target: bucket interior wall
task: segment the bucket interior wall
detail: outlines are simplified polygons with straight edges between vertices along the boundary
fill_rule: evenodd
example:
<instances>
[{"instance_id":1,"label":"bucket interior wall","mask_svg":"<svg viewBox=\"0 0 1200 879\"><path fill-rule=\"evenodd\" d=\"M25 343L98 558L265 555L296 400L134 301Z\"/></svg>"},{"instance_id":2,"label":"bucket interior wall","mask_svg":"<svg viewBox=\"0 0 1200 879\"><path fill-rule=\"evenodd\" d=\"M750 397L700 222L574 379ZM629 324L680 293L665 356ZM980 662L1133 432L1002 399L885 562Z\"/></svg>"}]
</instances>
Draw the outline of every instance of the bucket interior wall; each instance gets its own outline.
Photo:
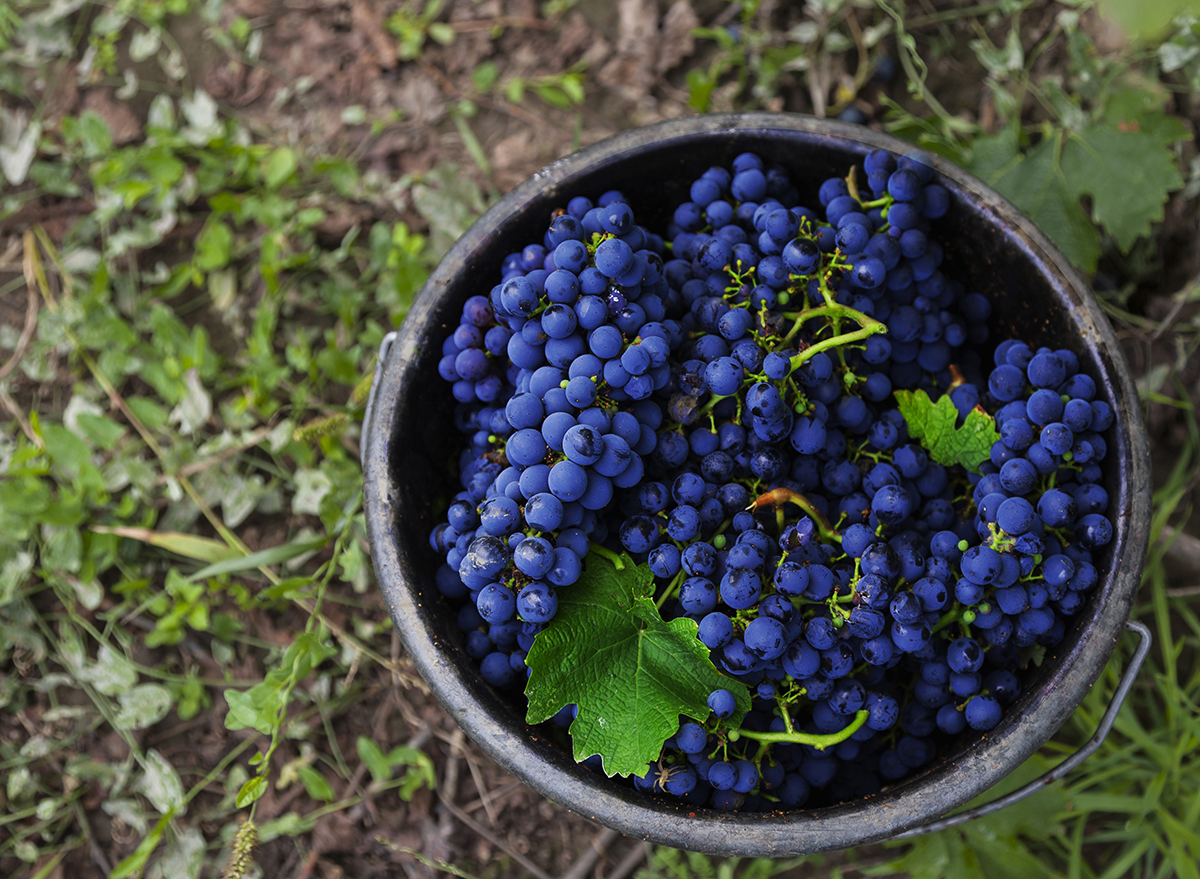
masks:
<instances>
[{"instance_id":1,"label":"bucket interior wall","mask_svg":"<svg viewBox=\"0 0 1200 879\"><path fill-rule=\"evenodd\" d=\"M1117 414L1116 425L1106 433L1105 479L1116 536L1096 559L1102 578L1061 645L1023 679L1023 693L996 730L971 737L923 771L869 799L826 808L764 814L711 814L638 794L621 780L604 778L576 765L548 729L527 727L521 694L500 694L478 680L449 605L436 591L433 578L441 559L429 548L428 537L454 491L460 437L453 429L453 397L436 370L443 338L457 325L463 302L496 284L504 256L540 239L552 212L573 197L618 189L626 195L640 224L660 232L693 180L711 164L725 164L748 150L790 169L805 204L818 208L817 189L825 178L843 175L875 146L902 152L910 147L880 134L800 117L744 115L693 118L626 133L550 166L504 198L458 243L435 272L403 326L379 384L366 465L368 516L376 573L409 653L451 714L496 760L543 794L603 824L678 847L727 854L778 856L833 849L890 836L962 804L1020 764L1060 727L1103 669L1127 618L1140 573L1149 523L1147 446L1129 373L1096 303L1059 253L1003 199L954 167L939 164L943 184L953 193L950 213L934 223L934 235L947 251L942 273L991 298L994 308L985 359L998 341L1015 336L1035 347L1070 348Z\"/></svg>"}]
</instances>

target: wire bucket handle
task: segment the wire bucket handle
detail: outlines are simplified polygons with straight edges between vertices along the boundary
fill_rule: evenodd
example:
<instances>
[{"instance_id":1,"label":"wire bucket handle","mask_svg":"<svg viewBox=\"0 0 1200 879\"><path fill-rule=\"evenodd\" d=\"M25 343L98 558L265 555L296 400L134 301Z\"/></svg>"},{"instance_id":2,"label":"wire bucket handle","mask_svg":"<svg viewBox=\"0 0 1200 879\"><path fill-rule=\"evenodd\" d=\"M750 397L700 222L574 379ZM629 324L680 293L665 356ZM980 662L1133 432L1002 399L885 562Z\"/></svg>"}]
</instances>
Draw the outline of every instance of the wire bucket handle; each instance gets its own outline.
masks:
<instances>
[{"instance_id":1,"label":"wire bucket handle","mask_svg":"<svg viewBox=\"0 0 1200 879\"><path fill-rule=\"evenodd\" d=\"M1148 627L1139 622L1130 620L1125 623L1126 629L1136 632L1140 640L1128 667L1122 677L1112 699L1095 732L1088 742L1071 756L1041 776L1018 789L991 802L913 828L896 835L892 839L905 839L943 830L992 814L1041 790L1065 776L1099 748L1109 733L1152 644L1152 635Z\"/></svg>"}]
</instances>

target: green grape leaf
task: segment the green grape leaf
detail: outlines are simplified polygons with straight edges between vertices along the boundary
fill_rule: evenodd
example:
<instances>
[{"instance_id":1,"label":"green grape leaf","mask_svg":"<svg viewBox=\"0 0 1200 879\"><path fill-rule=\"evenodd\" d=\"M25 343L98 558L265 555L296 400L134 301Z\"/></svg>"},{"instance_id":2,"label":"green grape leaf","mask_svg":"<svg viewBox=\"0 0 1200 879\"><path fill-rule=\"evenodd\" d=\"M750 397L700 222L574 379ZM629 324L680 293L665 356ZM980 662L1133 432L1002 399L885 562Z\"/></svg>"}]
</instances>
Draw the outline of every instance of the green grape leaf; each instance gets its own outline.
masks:
<instances>
[{"instance_id":1,"label":"green grape leaf","mask_svg":"<svg viewBox=\"0 0 1200 879\"><path fill-rule=\"evenodd\" d=\"M975 140L968 169L1002 193L1031 218L1074 263L1089 273L1095 270L1100 253L1101 237L1097 225L1110 235L1121 252L1128 252L1137 239L1151 234L1151 224L1162 220L1168 193L1184 185L1172 145L1189 136L1183 124L1162 110L1162 96L1145 89L1116 89L1102 108L1102 115L1077 130L1051 129L1038 144L1023 155L1013 128ZM1091 199L1090 217L1080 203L1085 195Z\"/></svg>"},{"instance_id":2,"label":"green grape leaf","mask_svg":"<svg viewBox=\"0 0 1200 879\"><path fill-rule=\"evenodd\" d=\"M980 138L974 143L969 170L1010 200L1036 224L1073 263L1089 273L1095 271L1100 253L1101 235L1080 204L1080 192L1068 184L1061 167L1060 132L1056 131L1022 156L1019 150L1016 136L1010 129L993 136Z\"/></svg>"},{"instance_id":3,"label":"green grape leaf","mask_svg":"<svg viewBox=\"0 0 1200 879\"><path fill-rule=\"evenodd\" d=\"M1092 198L1092 219L1110 234L1121 251L1127 253L1136 240L1151 233L1151 223L1162 221L1168 193L1183 186L1175 154L1166 144L1180 139L1181 128L1153 127L1149 119L1144 130L1140 119L1091 124L1080 132L1069 132L1062 148L1061 165L1066 184L1076 200L1085 193Z\"/></svg>"},{"instance_id":4,"label":"green grape leaf","mask_svg":"<svg viewBox=\"0 0 1200 879\"><path fill-rule=\"evenodd\" d=\"M1137 80L1137 84L1114 88L1106 94L1102 108L1097 114L1097 118L1125 130L1134 130L1155 137L1161 146L1170 146L1180 141L1190 139L1191 135L1181 119L1166 112L1165 106L1172 93L1160 83Z\"/></svg>"},{"instance_id":5,"label":"green grape leaf","mask_svg":"<svg viewBox=\"0 0 1200 879\"><path fill-rule=\"evenodd\" d=\"M979 472L979 466L990 457L991 448L999 439L993 418L978 406L969 413L963 425L957 427L958 411L949 395L945 393L935 405L924 390L914 392L898 390L895 393L900 411L907 422L910 434L921 442L934 461L945 466L960 464L970 471Z\"/></svg>"},{"instance_id":6,"label":"green grape leaf","mask_svg":"<svg viewBox=\"0 0 1200 879\"><path fill-rule=\"evenodd\" d=\"M660 757L663 743L677 731L680 714L702 720L708 716L707 697L716 688L726 688L736 696L737 709L730 721L736 725L751 705L746 685L717 671L707 649L697 638L697 622L684 618L664 622L653 600L653 577L649 569L622 555L623 568L594 552L587 557L582 576L574 585L560 589L558 610L552 622L536 638L525 660L532 671L526 687L529 723L546 721L569 703L580 708L570 728L576 761L599 754L607 776L639 774Z\"/></svg>"}]
</instances>

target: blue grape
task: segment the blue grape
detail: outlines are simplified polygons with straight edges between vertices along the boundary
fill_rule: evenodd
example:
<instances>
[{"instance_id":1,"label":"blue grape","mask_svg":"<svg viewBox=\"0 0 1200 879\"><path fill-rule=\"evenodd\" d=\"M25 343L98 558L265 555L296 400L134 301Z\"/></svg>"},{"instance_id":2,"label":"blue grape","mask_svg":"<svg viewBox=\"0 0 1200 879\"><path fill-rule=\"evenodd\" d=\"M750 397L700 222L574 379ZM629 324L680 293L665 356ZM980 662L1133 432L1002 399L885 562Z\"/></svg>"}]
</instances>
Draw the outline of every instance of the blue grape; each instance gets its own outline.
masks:
<instances>
[{"instance_id":1,"label":"blue grape","mask_svg":"<svg viewBox=\"0 0 1200 879\"><path fill-rule=\"evenodd\" d=\"M589 478L587 471L581 465L569 460L564 460L554 464L551 468L548 480L548 487L555 496L564 501L575 501L583 497L588 488Z\"/></svg>"},{"instance_id":2,"label":"blue grape","mask_svg":"<svg viewBox=\"0 0 1200 879\"><path fill-rule=\"evenodd\" d=\"M569 460L583 466L595 464L603 456L605 449L603 435L596 429L584 424L574 424L565 431L562 442L562 450Z\"/></svg>"},{"instance_id":3,"label":"blue grape","mask_svg":"<svg viewBox=\"0 0 1200 879\"><path fill-rule=\"evenodd\" d=\"M1037 388L1056 388L1067 379L1067 367L1060 356L1053 352L1040 352L1032 357L1026 369L1030 384Z\"/></svg>"},{"instance_id":4,"label":"blue grape","mask_svg":"<svg viewBox=\"0 0 1200 879\"><path fill-rule=\"evenodd\" d=\"M984 731L994 728L1000 722L1002 711L999 703L992 695L982 694L973 697L968 701L964 710L964 715L966 722L972 729Z\"/></svg>"},{"instance_id":5,"label":"blue grape","mask_svg":"<svg viewBox=\"0 0 1200 879\"><path fill-rule=\"evenodd\" d=\"M1010 402L1019 399L1023 394L1025 382L1025 374L1017 367L1005 364L995 368L988 379L988 388L992 395L1001 401Z\"/></svg>"},{"instance_id":6,"label":"blue grape","mask_svg":"<svg viewBox=\"0 0 1200 879\"><path fill-rule=\"evenodd\" d=\"M484 657L480 664L480 672L485 682L499 689L505 689L513 685L518 677L511 667L508 654L500 652L493 652Z\"/></svg>"},{"instance_id":7,"label":"blue grape","mask_svg":"<svg viewBox=\"0 0 1200 879\"><path fill-rule=\"evenodd\" d=\"M572 547L556 547L554 551L554 564L546 575L547 582L554 586L568 586L578 581L582 571L582 564L580 556Z\"/></svg>"},{"instance_id":8,"label":"blue grape","mask_svg":"<svg viewBox=\"0 0 1200 879\"><path fill-rule=\"evenodd\" d=\"M1084 548L1091 549L1096 549L1107 545L1113 539L1113 527L1110 521L1103 515L1096 513L1090 513L1081 517L1075 527L1075 537Z\"/></svg>"},{"instance_id":9,"label":"blue grape","mask_svg":"<svg viewBox=\"0 0 1200 879\"><path fill-rule=\"evenodd\" d=\"M772 660L782 655L788 644L784 626L777 620L760 615L746 626L744 637L746 648L761 659Z\"/></svg>"},{"instance_id":10,"label":"blue grape","mask_svg":"<svg viewBox=\"0 0 1200 879\"><path fill-rule=\"evenodd\" d=\"M517 596L516 605L518 613L524 621L534 623L546 623L556 614L558 602L556 592L545 582L535 580L524 587Z\"/></svg>"},{"instance_id":11,"label":"blue grape","mask_svg":"<svg viewBox=\"0 0 1200 879\"><path fill-rule=\"evenodd\" d=\"M727 357L720 357L709 363L705 370L705 380L710 390L718 396L727 396L733 394L740 388L744 373L743 367L734 358Z\"/></svg>"},{"instance_id":12,"label":"blue grape","mask_svg":"<svg viewBox=\"0 0 1200 879\"><path fill-rule=\"evenodd\" d=\"M888 525L896 525L911 515L913 511L913 501L907 491L899 485L883 485L875 494L872 500L871 510L881 523Z\"/></svg>"},{"instance_id":13,"label":"blue grape","mask_svg":"<svg viewBox=\"0 0 1200 879\"><path fill-rule=\"evenodd\" d=\"M699 623L699 637L702 642L711 649L718 649L726 645L733 636L733 629L731 620L726 614L718 611L714 611L707 614Z\"/></svg>"},{"instance_id":14,"label":"blue grape","mask_svg":"<svg viewBox=\"0 0 1200 879\"><path fill-rule=\"evenodd\" d=\"M512 618L516 609L516 599L511 590L504 587L497 583L490 583L481 590L476 600L476 606L481 617L488 623L503 623Z\"/></svg>"},{"instance_id":15,"label":"blue grape","mask_svg":"<svg viewBox=\"0 0 1200 879\"><path fill-rule=\"evenodd\" d=\"M1060 489L1049 489L1040 498L1037 505L1037 512L1047 526L1054 528L1067 526L1073 523L1078 513L1078 505L1073 497Z\"/></svg>"},{"instance_id":16,"label":"blue grape","mask_svg":"<svg viewBox=\"0 0 1200 879\"><path fill-rule=\"evenodd\" d=\"M1064 424L1060 422L1053 422L1043 427L1039 436L1039 441L1042 447L1049 453L1053 455L1061 455L1071 450L1074 440L1074 436L1071 430Z\"/></svg>"},{"instance_id":17,"label":"blue grape","mask_svg":"<svg viewBox=\"0 0 1200 879\"><path fill-rule=\"evenodd\" d=\"M899 202L909 202L915 200L921 190L922 182L919 176L910 168L900 167L889 176L887 185L888 193Z\"/></svg>"},{"instance_id":18,"label":"blue grape","mask_svg":"<svg viewBox=\"0 0 1200 879\"><path fill-rule=\"evenodd\" d=\"M950 645L947 651L947 661L952 671L960 674L977 672L982 666L984 658L984 652L978 643L973 639L964 637L956 640Z\"/></svg>"},{"instance_id":19,"label":"blue grape","mask_svg":"<svg viewBox=\"0 0 1200 879\"><path fill-rule=\"evenodd\" d=\"M524 511L526 522L532 527L544 532L557 530L561 525L563 518L563 503L557 497L547 492L542 492L534 495L527 500Z\"/></svg>"}]
</instances>

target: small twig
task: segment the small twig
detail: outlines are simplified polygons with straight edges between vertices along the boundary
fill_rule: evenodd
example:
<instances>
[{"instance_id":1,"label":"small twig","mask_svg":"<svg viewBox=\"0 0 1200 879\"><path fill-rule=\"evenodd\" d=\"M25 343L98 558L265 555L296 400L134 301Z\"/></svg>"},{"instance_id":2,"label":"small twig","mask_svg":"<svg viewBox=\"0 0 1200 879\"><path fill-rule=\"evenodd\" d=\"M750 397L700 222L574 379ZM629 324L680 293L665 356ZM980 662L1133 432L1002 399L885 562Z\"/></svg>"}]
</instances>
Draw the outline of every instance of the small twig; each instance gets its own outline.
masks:
<instances>
[{"instance_id":1,"label":"small twig","mask_svg":"<svg viewBox=\"0 0 1200 879\"><path fill-rule=\"evenodd\" d=\"M273 802L270 809L263 807L258 819L264 823L288 811L293 803L302 795L307 792L303 785L296 785L287 791L284 795ZM258 801L260 806L265 801Z\"/></svg>"},{"instance_id":2,"label":"small twig","mask_svg":"<svg viewBox=\"0 0 1200 879\"><path fill-rule=\"evenodd\" d=\"M6 378L17 366L25 353L36 330L39 299L37 295L31 275L33 267L29 261L25 261L25 275L27 294L27 304L24 327L15 347L13 354L0 369L0 381Z\"/></svg>"},{"instance_id":3,"label":"small twig","mask_svg":"<svg viewBox=\"0 0 1200 879\"><path fill-rule=\"evenodd\" d=\"M511 858L522 866L526 871L539 879L553 879L544 870L486 828L457 806L448 801L442 801L446 808L462 823L489 842L506 853Z\"/></svg>"},{"instance_id":4,"label":"small twig","mask_svg":"<svg viewBox=\"0 0 1200 879\"><path fill-rule=\"evenodd\" d=\"M789 502L800 507L815 523L822 538L828 541L841 542L841 537L828 520L805 495L785 487L780 487L769 491L753 500L746 511L753 511L765 506L778 507Z\"/></svg>"},{"instance_id":5,"label":"small twig","mask_svg":"<svg viewBox=\"0 0 1200 879\"><path fill-rule=\"evenodd\" d=\"M722 12L715 17L709 25L711 29L723 28L737 17L741 13L742 9L741 5L736 3L726 4Z\"/></svg>"},{"instance_id":6,"label":"small twig","mask_svg":"<svg viewBox=\"0 0 1200 879\"><path fill-rule=\"evenodd\" d=\"M462 34L483 31L488 31L494 28L518 28L544 30L552 28L555 24L540 19L512 16L501 16L496 18L486 19L480 19L457 22L451 22L451 26L456 33Z\"/></svg>"},{"instance_id":7,"label":"small twig","mask_svg":"<svg viewBox=\"0 0 1200 879\"><path fill-rule=\"evenodd\" d=\"M360 653L364 654L378 664L392 671L406 686L415 687L426 693L430 692L422 679L407 672L399 661L393 661L379 654L348 633L340 624L334 622L324 614L317 614L315 602L305 598L294 598L292 602L312 617L315 613L320 621L338 641Z\"/></svg>"},{"instance_id":8,"label":"small twig","mask_svg":"<svg viewBox=\"0 0 1200 879\"><path fill-rule=\"evenodd\" d=\"M1200 573L1200 538L1177 529L1172 535L1163 535L1162 539L1171 541L1164 552L1164 561L1169 560L1173 568L1182 569L1185 574L1194 577ZM1200 585L1167 589L1165 593L1168 598L1188 598L1200 595Z\"/></svg>"},{"instance_id":9,"label":"small twig","mask_svg":"<svg viewBox=\"0 0 1200 879\"><path fill-rule=\"evenodd\" d=\"M9 239L8 245L5 249L4 253L0 256L0 270L6 270L15 269L18 264L15 258L21 253L22 247L22 239L14 236Z\"/></svg>"},{"instance_id":10,"label":"small twig","mask_svg":"<svg viewBox=\"0 0 1200 879\"><path fill-rule=\"evenodd\" d=\"M40 448L45 448L42 439L33 431L31 423L21 408L5 389L0 388L0 404L17 420L23 432L32 444Z\"/></svg>"},{"instance_id":11,"label":"small twig","mask_svg":"<svg viewBox=\"0 0 1200 879\"><path fill-rule=\"evenodd\" d=\"M153 745L170 739L184 732L206 725L212 720L208 714L201 715L175 725L168 729L147 737L146 744Z\"/></svg>"},{"instance_id":12,"label":"small twig","mask_svg":"<svg viewBox=\"0 0 1200 879\"><path fill-rule=\"evenodd\" d=\"M36 201L29 201L14 213L0 221L0 235L21 225L29 226L45 222L43 221L64 217L88 215L95 211L95 204L85 199L74 199L69 201L46 205Z\"/></svg>"},{"instance_id":13,"label":"small twig","mask_svg":"<svg viewBox=\"0 0 1200 879\"><path fill-rule=\"evenodd\" d=\"M870 64L869 51L865 43L865 37L855 15L851 12L844 17L852 33L857 50L858 57L854 79L856 96L866 84L870 77Z\"/></svg>"},{"instance_id":14,"label":"small twig","mask_svg":"<svg viewBox=\"0 0 1200 879\"><path fill-rule=\"evenodd\" d=\"M179 646L180 646L200 662L205 663L206 657L210 659L203 647L192 635L185 635ZM131 624L147 631L153 630L157 623L137 613L132 613L121 619L121 624Z\"/></svg>"},{"instance_id":15,"label":"small twig","mask_svg":"<svg viewBox=\"0 0 1200 879\"><path fill-rule=\"evenodd\" d=\"M441 784L437 791L443 807L454 801L458 787L460 763L464 748L465 736L461 729L457 729L452 737ZM453 829L453 817L448 808L442 808L437 824L437 840L441 849L448 850L448 841Z\"/></svg>"},{"instance_id":16,"label":"small twig","mask_svg":"<svg viewBox=\"0 0 1200 879\"><path fill-rule=\"evenodd\" d=\"M89 852L93 861L102 871L106 876L110 873L112 868L108 861L106 856L95 837L89 837Z\"/></svg>"},{"instance_id":17,"label":"small twig","mask_svg":"<svg viewBox=\"0 0 1200 879\"><path fill-rule=\"evenodd\" d=\"M469 812L473 812L477 807L482 806L488 818L489 824L494 827L498 818L492 806L492 801L501 797L521 785L520 781L515 781L495 792L488 792L481 772L477 763L468 750L466 754L467 764L476 788L479 793L479 798L465 809Z\"/></svg>"},{"instance_id":18,"label":"small twig","mask_svg":"<svg viewBox=\"0 0 1200 879\"><path fill-rule=\"evenodd\" d=\"M355 652L350 668L342 683L342 687L345 688L353 681L360 667L361 653Z\"/></svg>"},{"instance_id":19,"label":"small twig","mask_svg":"<svg viewBox=\"0 0 1200 879\"><path fill-rule=\"evenodd\" d=\"M229 458L249 449L257 446L274 431L274 426L266 426L254 431L244 442L223 449L213 454L188 463L180 468L172 474L163 473L157 479L158 484L164 484L174 476L190 477L224 461Z\"/></svg>"},{"instance_id":20,"label":"small twig","mask_svg":"<svg viewBox=\"0 0 1200 879\"><path fill-rule=\"evenodd\" d=\"M996 2L966 7L951 8L940 11L933 11L925 15L915 17L908 20L907 26L910 31L931 24L938 24L961 18L980 16L1002 9L1004 4Z\"/></svg>"},{"instance_id":21,"label":"small twig","mask_svg":"<svg viewBox=\"0 0 1200 879\"><path fill-rule=\"evenodd\" d=\"M72 800L72 808L81 827L87 839L89 853L93 861L101 870L104 875L108 875L112 868L105 854L97 840L86 810L80 804L78 800Z\"/></svg>"},{"instance_id":22,"label":"small twig","mask_svg":"<svg viewBox=\"0 0 1200 879\"><path fill-rule=\"evenodd\" d=\"M576 860L567 872L563 874L562 879L584 879L600 857L620 834L611 828L603 828L590 842L587 848Z\"/></svg>"},{"instance_id":23,"label":"small twig","mask_svg":"<svg viewBox=\"0 0 1200 879\"><path fill-rule=\"evenodd\" d=\"M1155 341L1168 331L1184 308L1188 304L1195 301L1200 293L1200 276L1195 276L1188 283L1171 297L1174 301L1171 310L1158 324L1157 329L1149 336L1149 341Z\"/></svg>"},{"instance_id":24,"label":"small twig","mask_svg":"<svg viewBox=\"0 0 1200 879\"><path fill-rule=\"evenodd\" d=\"M622 879L631 874L643 861L650 862L650 843L643 842L635 845L617 866L613 872L609 875L608 879Z\"/></svg>"},{"instance_id":25,"label":"small twig","mask_svg":"<svg viewBox=\"0 0 1200 879\"><path fill-rule=\"evenodd\" d=\"M530 125L559 131L557 126L520 106L502 99L480 95L472 95L475 102L517 119ZM445 94L455 100L461 100L466 94L451 82L443 73L430 63L422 63L422 69L436 81Z\"/></svg>"},{"instance_id":26,"label":"small twig","mask_svg":"<svg viewBox=\"0 0 1200 879\"><path fill-rule=\"evenodd\" d=\"M813 115L819 118L824 118L826 114L826 98L829 87L830 69L831 63L828 53L823 50L819 53L818 63L812 68L809 78L809 89Z\"/></svg>"},{"instance_id":27,"label":"small twig","mask_svg":"<svg viewBox=\"0 0 1200 879\"><path fill-rule=\"evenodd\" d=\"M297 874L295 879L310 879L313 871L320 856L315 849L310 851L301 868Z\"/></svg>"}]
</instances>

